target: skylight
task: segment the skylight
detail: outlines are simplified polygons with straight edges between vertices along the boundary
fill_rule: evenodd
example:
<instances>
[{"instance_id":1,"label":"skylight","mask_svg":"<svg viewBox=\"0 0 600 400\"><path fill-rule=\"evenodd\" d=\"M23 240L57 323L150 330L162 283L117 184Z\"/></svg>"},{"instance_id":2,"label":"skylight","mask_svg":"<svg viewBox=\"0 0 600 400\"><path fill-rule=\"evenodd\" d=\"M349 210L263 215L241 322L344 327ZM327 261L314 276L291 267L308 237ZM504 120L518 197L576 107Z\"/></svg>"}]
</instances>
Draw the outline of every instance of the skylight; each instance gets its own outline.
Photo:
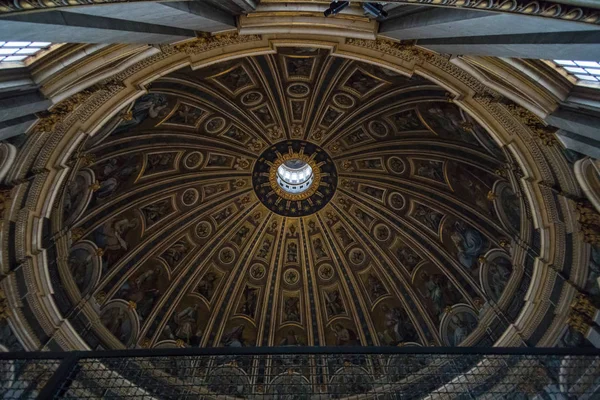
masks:
<instances>
[{"instance_id":1,"label":"skylight","mask_svg":"<svg viewBox=\"0 0 600 400\"><path fill-rule=\"evenodd\" d=\"M35 55L41 51L50 47L53 43L47 42L12 41L5 42L0 40L0 66L10 63L23 63L26 59Z\"/></svg>"},{"instance_id":2,"label":"skylight","mask_svg":"<svg viewBox=\"0 0 600 400\"><path fill-rule=\"evenodd\" d=\"M563 60L554 60L554 63L563 69L569 74L575 77L578 81L583 82L591 82L600 83L600 63L593 61L585 61Z\"/></svg>"}]
</instances>

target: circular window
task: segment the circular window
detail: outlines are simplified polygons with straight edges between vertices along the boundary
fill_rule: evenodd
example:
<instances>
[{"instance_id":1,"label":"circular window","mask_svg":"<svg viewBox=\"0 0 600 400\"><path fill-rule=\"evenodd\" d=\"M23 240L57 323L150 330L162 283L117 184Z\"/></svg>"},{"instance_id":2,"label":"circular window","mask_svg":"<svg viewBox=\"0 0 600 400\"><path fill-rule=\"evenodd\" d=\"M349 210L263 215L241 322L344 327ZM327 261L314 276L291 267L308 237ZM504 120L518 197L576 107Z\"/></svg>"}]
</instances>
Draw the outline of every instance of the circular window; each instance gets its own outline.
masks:
<instances>
[{"instance_id":1,"label":"circular window","mask_svg":"<svg viewBox=\"0 0 600 400\"><path fill-rule=\"evenodd\" d=\"M299 159L291 159L282 163L277 170L277 183L285 192L296 194L304 192L310 187L313 182L313 172L311 166L307 163Z\"/></svg>"}]
</instances>

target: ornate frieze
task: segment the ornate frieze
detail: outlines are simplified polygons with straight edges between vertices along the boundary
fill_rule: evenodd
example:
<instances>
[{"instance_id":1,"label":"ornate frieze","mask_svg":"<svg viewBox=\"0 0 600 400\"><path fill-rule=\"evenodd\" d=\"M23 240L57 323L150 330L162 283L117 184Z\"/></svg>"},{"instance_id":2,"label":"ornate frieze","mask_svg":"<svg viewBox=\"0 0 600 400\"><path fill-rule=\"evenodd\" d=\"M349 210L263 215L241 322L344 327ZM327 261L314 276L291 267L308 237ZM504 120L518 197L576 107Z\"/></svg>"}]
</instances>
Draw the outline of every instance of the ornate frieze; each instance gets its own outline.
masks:
<instances>
[{"instance_id":1,"label":"ornate frieze","mask_svg":"<svg viewBox=\"0 0 600 400\"><path fill-rule=\"evenodd\" d=\"M600 12L596 9L560 4L550 1L512 0L501 1L497 0L439 0L434 2L430 0L392 0L388 2L398 3L429 5L467 9L482 11L500 12L559 19L595 24L600 24Z\"/></svg>"}]
</instances>

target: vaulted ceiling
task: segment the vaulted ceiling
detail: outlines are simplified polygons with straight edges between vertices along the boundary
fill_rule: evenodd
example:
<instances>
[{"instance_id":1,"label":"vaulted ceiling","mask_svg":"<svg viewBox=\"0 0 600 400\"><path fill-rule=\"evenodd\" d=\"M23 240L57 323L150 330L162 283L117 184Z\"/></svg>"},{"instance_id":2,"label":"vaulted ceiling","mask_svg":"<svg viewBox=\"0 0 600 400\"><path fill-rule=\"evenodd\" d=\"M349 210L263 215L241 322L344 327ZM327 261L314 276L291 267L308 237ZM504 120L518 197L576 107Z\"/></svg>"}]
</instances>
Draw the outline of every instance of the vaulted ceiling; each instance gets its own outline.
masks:
<instances>
[{"instance_id":1,"label":"vaulted ceiling","mask_svg":"<svg viewBox=\"0 0 600 400\"><path fill-rule=\"evenodd\" d=\"M493 345L522 311L532 274L532 255L514 252L511 241L532 249L539 247L523 195L514 178L522 174L510 155L479 123L447 99L449 94L438 85L417 76L410 78L380 67L330 55L325 49L283 47L275 54L235 59L195 70L188 68L165 75L149 85L149 93L140 97L80 146L78 161L73 166L51 218L51 231L72 231L55 248L51 270L57 306L66 314L75 304L91 301L93 313L70 313L69 320L90 348L197 346L324 345ZM265 177L274 158L286 153L313 155L325 178L313 196L302 200L285 199L272 191Z\"/></svg>"}]
</instances>

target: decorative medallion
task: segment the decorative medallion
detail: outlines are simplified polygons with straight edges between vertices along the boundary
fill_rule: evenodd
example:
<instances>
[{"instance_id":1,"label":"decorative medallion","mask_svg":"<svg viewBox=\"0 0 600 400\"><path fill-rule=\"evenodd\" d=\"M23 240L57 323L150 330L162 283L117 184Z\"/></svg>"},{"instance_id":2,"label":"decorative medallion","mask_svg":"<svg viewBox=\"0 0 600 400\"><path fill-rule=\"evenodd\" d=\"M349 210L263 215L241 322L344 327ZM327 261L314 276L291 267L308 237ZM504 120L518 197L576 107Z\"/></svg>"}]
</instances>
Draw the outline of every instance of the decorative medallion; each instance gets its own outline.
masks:
<instances>
[{"instance_id":1,"label":"decorative medallion","mask_svg":"<svg viewBox=\"0 0 600 400\"><path fill-rule=\"evenodd\" d=\"M309 94L310 90L309 86L303 83L296 83L289 86L288 85L287 92L290 97L298 98L302 98L305 97Z\"/></svg>"},{"instance_id":2,"label":"decorative medallion","mask_svg":"<svg viewBox=\"0 0 600 400\"><path fill-rule=\"evenodd\" d=\"M385 225L383 224L379 224L375 226L374 233L375 238L380 241L387 241L390 237L391 233L389 228Z\"/></svg>"},{"instance_id":3,"label":"decorative medallion","mask_svg":"<svg viewBox=\"0 0 600 400\"><path fill-rule=\"evenodd\" d=\"M299 272L294 269L289 269L284 272L284 280L286 284L291 285L295 285L299 280Z\"/></svg>"},{"instance_id":4,"label":"decorative medallion","mask_svg":"<svg viewBox=\"0 0 600 400\"><path fill-rule=\"evenodd\" d=\"M243 95L241 99L242 104L246 106L254 106L258 104L263 100L263 94L257 91L250 91Z\"/></svg>"},{"instance_id":5,"label":"decorative medallion","mask_svg":"<svg viewBox=\"0 0 600 400\"><path fill-rule=\"evenodd\" d=\"M195 231L197 236L201 238L205 238L209 236L212 232L212 228L210 223L206 221L202 221L196 226Z\"/></svg>"},{"instance_id":6,"label":"decorative medallion","mask_svg":"<svg viewBox=\"0 0 600 400\"><path fill-rule=\"evenodd\" d=\"M199 167L202 163L204 159L204 157L202 153L197 151L189 153L185 157L183 163L186 169L194 169Z\"/></svg>"},{"instance_id":7,"label":"decorative medallion","mask_svg":"<svg viewBox=\"0 0 600 400\"><path fill-rule=\"evenodd\" d=\"M189 188L183 192L181 200L182 200L183 204L187 206L191 206L195 204L198 200L199 198L199 194L197 190L193 188Z\"/></svg>"},{"instance_id":8,"label":"decorative medallion","mask_svg":"<svg viewBox=\"0 0 600 400\"><path fill-rule=\"evenodd\" d=\"M352 264L359 266L363 264L366 260L366 258L365 254L363 250L359 248L355 248L351 250L349 254L349 258Z\"/></svg>"},{"instance_id":9,"label":"decorative medallion","mask_svg":"<svg viewBox=\"0 0 600 400\"><path fill-rule=\"evenodd\" d=\"M368 123L368 126L369 132L378 137L384 137L388 135L389 131L388 125L383 122L378 120L373 120Z\"/></svg>"},{"instance_id":10,"label":"decorative medallion","mask_svg":"<svg viewBox=\"0 0 600 400\"><path fill-rule=\"evenodd\" d=\"M260 280L261 279L265 276L266 270L264 266L260 264L256 264L251 267L250 272L251 277L256 280Z\"/></svg>"},{"instance_id":11,"label":"decorative medallion","mask_svg":"<svg viewBox=\"0 0 600 400\"><path fill-rule=\"evenodd\" d=\"M387 164L389 168L393 173L397 174L401 174L405 172L406 168L404 161L400 158L396 156L393 156L388 159Z\"/></svg>"},{"instance_id":12,"label":"decorative medallion","mask_svg":"<svg viewBox=\"0 0 600 400\"><path fill-rule=\"evenodd\" d=\"M404 207L405 203L405 201L403 197L400 193L396 192L393 192L389 195L388 200L389 204L392 209L396 210L400 210Z\"/></svg>"},{"instance_id":13,"label":"decorative medallion","mask_svg":"<svg viewBox=\"0 0 600 400\"><path fill-rule=\"evenodd\" d=\"M219 260L224 264L231 264L235 259L235 253L233 249L229 247L224 247L219 253Z\"/></svg>"},{"instance_id":14,"label":"decorative medallion","mask_svg":"<svg viewBox=\"0 0 600 400\"><path fill-rule=\"evenodd\" d=\"M323 264L319 267L318 272L318 274L321 279L325 281L327 281L333 278L334 274L334 272L333 267L329 264Z\"/></svg>"},{"instance_id":15,"label":"decorative medallion","mask_svg":"<svg viewBox=\"0 0 600 400\"><path fill-rule=\"evenodd\" d=\"M326 152L318 146L308 142L296 140L279 142L265 151L255 163L253 174L253 185L258 197L264 205L278 214L286 216L303 216L312 214L324 207L333 197L337 184L337 171L334 163Z\"/></svg>"},{"instance_id":16,"label":"decorative medallion","mask_svg":"<svg viewBox=\"0 0 600 400\"><path fill-rule=\"evenodd\" d=\"M220 117L213 117L206 122L205 127L206 132L213 134L216 133L220 132L225 126L226 122L224 118Z\"/></svg>"},{"instance_id":17,"label":"decorative medallion","mask_svg":"<svg viewBox=\"0 0 600 400\"><path fill-rule=\"evenodd\" d=\"M338 107L346 109L354 106L356 102L354 98L347 94L343 93L339 93L335 95L334 94L333 100L334 102Z\"/></svg>"}]
</instances>

